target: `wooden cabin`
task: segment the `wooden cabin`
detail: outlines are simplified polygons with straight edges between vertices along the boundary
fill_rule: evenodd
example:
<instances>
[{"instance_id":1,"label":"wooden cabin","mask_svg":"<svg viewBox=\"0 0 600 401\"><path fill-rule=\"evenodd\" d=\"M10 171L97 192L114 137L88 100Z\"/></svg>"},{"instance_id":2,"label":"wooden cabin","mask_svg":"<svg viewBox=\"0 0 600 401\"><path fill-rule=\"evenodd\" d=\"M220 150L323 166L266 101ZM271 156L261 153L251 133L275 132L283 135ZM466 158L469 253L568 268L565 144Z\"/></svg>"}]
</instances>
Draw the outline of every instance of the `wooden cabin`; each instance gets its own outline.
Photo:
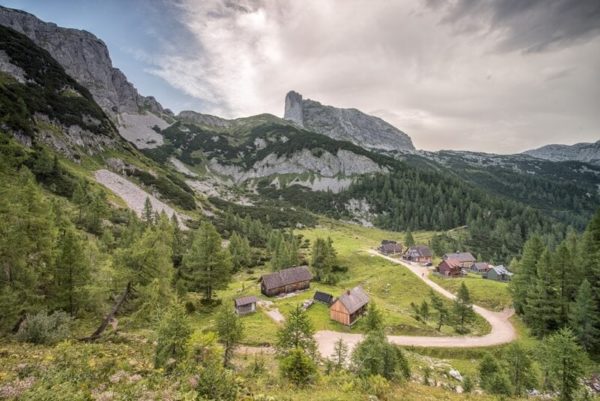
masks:
<instances>
[{"instance_id":1,"label":"wooden cabin","mask_svg":"<svg viewBox=\"0 0 600 401\"><path fill-rule=\"evenodd\" d=\"M451 259L454 260L454 263L460 265L460 267L470 269L471 267L476 261L475 257L471 253L467 252L459 252L455 253L449 253L443 255L443 260L447 260Z\"/></svg>"},{"instance_id":2,"label":"wooden cabin","mask_svg":"<svg viewBox=\"0 0 600 401\"><path fill-rule=\"evenodd\" d=\"M390 240L383 240L380 245L378 249L382 254L387 255L401 254L402 252L402 248L401 244L397 243L396 241Z\"/></svg>"},{"instance_id":3,"label":"wooden cabin","mask_svg":"<svg viewBox=\"0 0 600 401\"><path fill-rule=\"evenodd\" d=\"M404 259L424 265L429 265L432 261L433 253L429 247L422 245L419 245L408 248L404 255Z\"/></svg>"},{"instance_id":4,"label":"wooden cabin","mask_svg":"<svg viewBox=\"0 0 600 401\"><path fill-rule=\"evenodd\" d=\"M359 317L363 315L367 309L369 298L365 291L359 286L347 291L334 301L330 308L330 318L347 326L353 325Z\"/></svg>"},{"instance_id":5,"label":"wooden cabin","mask_svg":"<svg viewBox=\"0 0 600 401\"><path fill-rule=\"evenodd\" d=\"M484 262L476 262L470 267L471 272L479 274L486 274L493 266L488 263Z\"/></svg>"},{"instance_id":6,"label":"wooden cabin","mask_svg":"<svg viewBox=\"0 0 600 401\"><path fill-rule=\"evenodd\" d=\"M463 268L457 260L453 259L443 260L437 267L436 270L440 275L448 277L458 277L463 275Z\"/></svg>"},{"instance_id":7,"label":"wooden cabin","mask_svg":"<svg viewBox=\"0 0 600 401\"><path fill-rule=\"evenodd\" d=\"M493 267L486 272L483 277L489 279L497 281L509 281L512 279L513 273L507 270L505 266L502 265Z\"/></svg>"},{"instance_id":8,"label":"wooden cabin","mask_svg":"<svg viewBox=\"0 0 600 401\"><path fill-rule=\"evenodd\" d=\"M262 276L260 280L261 282L261 292L267 296L275 296L281 294L286 294L292 292L306 289L310 287L310 283L312 276L307 266L300 266L286 269Z\"/></svg>"},{"instance_id":9,"label":"wooden cabin","mask_svg":"<svg viewBox=\"0 0 600 401\"><path fill-rule=\"evenodd\" d=\"M235 298L234 303L235 310L238 315L243 315L256 312L256 306L258 299L254 296L243 296L245 297Z\"/></svg>"}]
</instances>

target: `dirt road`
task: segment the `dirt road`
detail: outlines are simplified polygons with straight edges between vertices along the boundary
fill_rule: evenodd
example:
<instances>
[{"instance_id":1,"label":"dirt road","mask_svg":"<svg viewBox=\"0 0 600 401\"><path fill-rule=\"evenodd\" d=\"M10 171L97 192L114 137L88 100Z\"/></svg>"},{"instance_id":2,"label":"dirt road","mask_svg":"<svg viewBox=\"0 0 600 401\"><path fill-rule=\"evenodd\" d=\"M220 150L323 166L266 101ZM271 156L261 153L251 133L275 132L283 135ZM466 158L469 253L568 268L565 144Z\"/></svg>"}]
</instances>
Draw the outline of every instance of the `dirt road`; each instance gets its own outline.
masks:
<instances>
[{"instance_id":1,"label":"dirt road","mask_svg":"<svg viewBox=\"0 0 600 401\"><path fill-rule=\"evenodd\" d=\"M508 343L516 339L516 332L509 319L515 311L509 309L499 312L493 312L479 306L474 305L474 311L488 321L491 326L491 330L489 334L482 336L425 337L421 336L388 336L389 341L395 344L405 346L442 347L457 347L464 348L493 346ZM362 338L362 334L344 333L329 331L319 331L315 335L319 350L322 356L326 357L332 354L335 342L341 337L351 350ZM420 278L429 286L442 295L454 300L454 295L429 279L429 270L425 267L416 265L383 255L373 250L368 250L371 254L384 258L394 263L404 266Z\"/></svg>"}]
</instances>

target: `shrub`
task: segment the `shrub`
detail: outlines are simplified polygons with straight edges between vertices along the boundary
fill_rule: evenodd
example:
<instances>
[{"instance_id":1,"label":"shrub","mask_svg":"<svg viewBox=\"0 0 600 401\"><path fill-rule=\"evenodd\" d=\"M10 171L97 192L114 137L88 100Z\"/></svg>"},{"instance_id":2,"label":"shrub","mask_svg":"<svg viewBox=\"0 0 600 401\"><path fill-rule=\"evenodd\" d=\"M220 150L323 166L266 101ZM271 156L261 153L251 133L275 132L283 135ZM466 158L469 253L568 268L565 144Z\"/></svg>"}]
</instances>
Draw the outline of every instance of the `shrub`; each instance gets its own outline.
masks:
<instances>
[{"instance_id":1,"label":"shrub","mask_svg":"<svg viewBox=\"0 0 600 401\"><path fill-rule=\"evenodd\" d=\"M312 360L301 348L295 348L284 358L280 361L280 369L282 376L298 386L309 384L315 380L317 373L317 369L314 362Z\"/></svg>"},{"instance_id":2,"label":"shrub","mask_svg":"<svg viewBox=\"0 0 600 401\"><path fill-rule=\"evenodd\" d=\"M71 317L63 311L57 311L51 314L47 314L46 310L33 315L28 315L18 330L17 337L18 341L28 342L36 344L44 344L48 345L56 343L67 338L70 334Z\"/></svg>"},{"instance_id":3,"label":"shrub","mask_svg":"<svg viewBox=\"0 0 600 401\"><path fill-rule=\"evenodd\" d=\"M163 319L158 329L158 338L155 356L155 368L163 367L170 371L185 358L188 350L187 346L192 330L182 307L176 305Z\"/></svg>"},{"instance_id":4,"label":"shrub","mask_svg":"<svg viewBox=\"0 0 600 401\"><path fill-rule=\"evenodd\" d=\"M371 395L376 396L380 400L386 400L390 390L390 384L386 378L380 375L374 375L370 376L363 380L363 385L364 391Z\"/></svg>"}]
</instances>

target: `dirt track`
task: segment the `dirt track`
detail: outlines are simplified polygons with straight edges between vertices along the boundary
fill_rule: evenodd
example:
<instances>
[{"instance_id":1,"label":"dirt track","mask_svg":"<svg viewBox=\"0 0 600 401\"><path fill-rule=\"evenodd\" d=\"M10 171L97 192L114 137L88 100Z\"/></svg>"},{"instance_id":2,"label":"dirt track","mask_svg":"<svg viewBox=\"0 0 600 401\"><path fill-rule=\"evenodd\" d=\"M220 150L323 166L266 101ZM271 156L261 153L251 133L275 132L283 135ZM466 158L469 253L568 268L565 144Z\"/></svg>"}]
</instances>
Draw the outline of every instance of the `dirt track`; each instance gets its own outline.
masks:
<instances>
[{"instance_id":1,"label":"dirt track","mask_svg":"<svg viewBox=\"0 0 600 401\"><path fill-rule=\"evenodd\" d=\"M494 312L478 306L474 305L474 311L488 321L491 326L491 330L489 334L482 336L425 337L421 336L388 336L389 341L395 344L405 346L442 347L457 347L464 348L492 346L512 342L517 336L514 328L509 319L515 311L509 309L499 312ZM326 357L332 354L335 342L341 337L351 350L356 344L362 340L363 334L344 333L329 331L318 331L315 336L321 356ZM386 259L394 263L404 266L420 278L429 286L442 295L451 299L456 298L453 294L439 286L428 278L429 272L427 268L409 263L383 255L371 249L369 253Z\"/></svg>"}]
</instances>

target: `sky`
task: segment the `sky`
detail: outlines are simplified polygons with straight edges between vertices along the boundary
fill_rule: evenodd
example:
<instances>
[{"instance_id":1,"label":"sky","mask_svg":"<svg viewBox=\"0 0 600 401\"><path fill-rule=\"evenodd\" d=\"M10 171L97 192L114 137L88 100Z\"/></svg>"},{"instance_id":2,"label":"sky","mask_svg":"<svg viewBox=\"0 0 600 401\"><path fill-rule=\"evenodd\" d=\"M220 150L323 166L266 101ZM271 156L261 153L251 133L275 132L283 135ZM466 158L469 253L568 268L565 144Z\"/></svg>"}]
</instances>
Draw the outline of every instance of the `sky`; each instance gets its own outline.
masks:
<instances>
[{"instance_id":1,"label":"sky","mask_svg":"<svg viewBox=\"0 0 600 401\"><path fill-rule=\"evenodd\" d=\"M551 143L570 144L600 140L600 0L241 0L86 0L0 0L3 6L22 9L62 26L88 30L107 43L114 66L121 69L143 95L152 95L172 111L191 110L232 118L268 112L282 117L286 92L293 89L308 98L339 107L352 107L384 119L410 135L417 148L429 150L450 149L512 154Z\"/></svg>"}]
</instances>

